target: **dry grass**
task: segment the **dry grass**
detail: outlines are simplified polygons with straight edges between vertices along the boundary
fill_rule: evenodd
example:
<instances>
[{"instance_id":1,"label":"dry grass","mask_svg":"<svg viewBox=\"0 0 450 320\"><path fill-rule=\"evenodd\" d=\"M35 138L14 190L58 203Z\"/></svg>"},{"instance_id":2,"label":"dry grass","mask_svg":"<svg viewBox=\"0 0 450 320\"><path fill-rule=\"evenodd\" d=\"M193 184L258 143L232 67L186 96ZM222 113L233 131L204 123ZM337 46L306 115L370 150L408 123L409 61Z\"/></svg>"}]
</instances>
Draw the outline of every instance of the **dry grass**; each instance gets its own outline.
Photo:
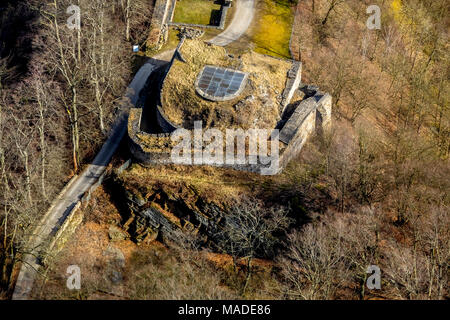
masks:
<instances>
[{"instance_id":1,"label":"dry grass","mask_svg":"<svg viewBox=\"0 0 450 320\"><path fill-rule=\"evenodd\" d=\"M187 40L181 50L183 56L187 63L176 61L166 80L163 90L162 99L165 113L172 122L188 128L193 128L193 122L197 120L203 120L204 127L214 127L219 129L240 127L244 129L253 128L273 128L279 118L279 108L280 96L285 86L287 73L291 66L291 62L283 61L255 53L246 53L242 55L241 59L228 57L224 48L215 46L209 45L200 40ZM249 79L245 90L238 98L224 102L210 102L198 96L195 90L195 81L200 71L206 65L214 65L236 69L249 73ZM245 102L244 106L237 111L234 107L238 102L252 95L253 99Z\"/></svg>"},{"instance_id":2,"label":"dry grass","mask_svg":"<svg viewBox=\"0 0 450 320\"><path fill-rule=\"evenodd\" d=\"M165 191L179 193L180 187L189 193L197 194L208 197L218 203L225 202L238 197L244 194L250 194L255 187L270 178L251 173L234 171L236 170L204 166L177 166L173 165L167 166L155 166L146 168L136 164L128 170L122 173L120 177L129 188L139 190L143 187L148 188L159 185L164 186ZM187 194L183 196L190 197Z\"/></svg>"},{"instance_id":3,"label":"dry grass","mask_svg":"<svg viewBox=\"0 0 450 320\"><path fill-rule=\"evenodd\" d=\"M164 153L169 151L177 144L168 137L153 136L148 134L142 134L138 133L137 136L141 142L142 147L145 152L154 153Z\"/></svg>"}]
</instances>

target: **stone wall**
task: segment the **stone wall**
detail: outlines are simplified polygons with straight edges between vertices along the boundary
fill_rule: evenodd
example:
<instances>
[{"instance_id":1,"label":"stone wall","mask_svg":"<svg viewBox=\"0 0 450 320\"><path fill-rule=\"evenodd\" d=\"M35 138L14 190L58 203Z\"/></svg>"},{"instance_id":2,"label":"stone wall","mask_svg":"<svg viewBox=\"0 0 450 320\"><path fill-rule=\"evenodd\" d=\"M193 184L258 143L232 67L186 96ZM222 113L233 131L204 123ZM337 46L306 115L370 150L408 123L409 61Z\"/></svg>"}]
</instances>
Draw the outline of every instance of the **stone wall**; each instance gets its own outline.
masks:
<instances>
[{"instance_id":1,"label":"stone wall","mask_svg":"<svg viewBox=\"0 0 450 320\"><path fill-rule=\"evenodd\" d=\"M157 122L161 129L163 133L170 133L174 131L180 127L170 121L164 113L162 105L162 101L160 95L158 99L160 104L156 108L156 116ZM162 75L161 80L159 84L159 89L160 87L159 94L160 94L164 85L166 79L176 59L183 61L184 60L181 54L180 50L183 44L184 44L185 38L183 37L178 44L170 61Z\"/></svg>"},{"instance_id":2,"label":"stone wall","mask_svg":"<svg viewBox=\"0 0 450 320\"><path fill-rule=\"evenodd\" d=\"M181 54L181 48L183 45L185 41L185 40L184 36L179 42L177 46L174 51L174 53L172 57L170 62L168 63L164 73L162 76L160 86L162 88L164 84L166 78L176 59L177 60L184 61L184 60Z\"/></svg>"},{"instance_id":3,"label":"stone wall","mask_svg":"<svg viewBox=\"0 0 450 320\"><path fill-rule=\"evenodd\" d=\"M227 15L228 9L230 8L230 4L226 4L221 6L221 18L220 20L218 29L221 30L223 30L225 27Z\"/></svg>"},{"instance_id":4,"label":"stone wall","mask_svg":"<svg viewBox=\"0 0 450 320\"><path fill-rule=\"evenodd\" d=\"M270 169L270 165L264 165L259 162L255 164L250 164L248 155L243 164L210 164L211 166L226 167L236 170L264 174L275 174L281 171L301 150L307 139L315 130L319 133L329 129L331 122L331 96L327 93L320 92L318 87L312 86L304 86L300 89L305 93L305 98L292 110L292 114L281 127L279 134L280 146L285 146L280 148L278 168L274 171ZM141 131L140 126L142 114L142 109L135 108L131 109L128 124L128 133L129 147L133 157L143 164L158 165L173 164L170 148L155 148L155 152L147 143L153 139L164 138L170 138L170 134L181 127L168 120L164 113L161 99L158 95L158 104L155 108L155 115L157 122L159 134L151 134ZM280 106L282 115L301 83L302 62L292 60L292 66L287 75L286 85L282 95L282 101ZM167 76L176 60L184 61L180 49L184 42L183 37L176 49L170 62L162 73L161 79L158 85L160 94Z\"/></svg>"},{"instance_id":5,"label":"stone wall","mask_svg":"<svg viewBox=\"0 0 450 320\"><path fill-rule=\"evenodd\" d=\"M51 240L49 244L47 253L43 260L43 265L49 265L49 261L59 252L63 249L65 244L72 235L83 220L84 216L83 210L79 210L82 204L82 201L79 201L73 208L56 233Z\"/></svg>"},{"instance_id":6,"label":"stone wall","mask_svg":"<svg viewBox=\"0 0 450 320\"><path fill-rule=\"evenodd\" d=\"M155 2L153 14L150 26L150 33L146 43L147 50L152 51L159 50L167 37L168 32L167 25L167 21L169 13L169 9L171 8L172 4L171 0L156 0Z\"/></svg>"},{"instance_id":7,"label":"stone wall","mask_svg":"<svg viewBox=\"0 0 450 320\"><path fill-rule=\"evenodd\" d=\"M291 117L280 132L280 141L286 143L286 148L280 158L280 167L285 168L290 161L298 155L308 138L313 132L316 127L316 116L317 104L314 100L314 98L309 98L309 99L302 101L296 109Z\"/></svg>"},{"instance_id":8,"label":"stone wall","mask_svg":"<svg viewBox=\"0 0 450 320\"><path fill-rule=\"evenodd\" d=\"M170 121L165 115L161 107L159 106L157 106L156 111L156 115L158 124L164 133L170 133L174 131L180 127Z\"/></svg>"},{"instance_id":9,"label":"stone wall","mask_svg":"<svg viewBox=\"0 0 450 320\"><path fill-rule=\"evenodd\" d=\"M49 265L49 261L58 253L62 250L67 242L82 222L84 217L84 209L90 201L92 193L102 184L107 174L105 170L95 183L87 190L79 201L73 206L63 222L55 233L51 238L47 248L47 254L43 258L43 265ZM130 159L117 169L121 172L130 166L132 160ZM67 189L70 184L68 184L63 191Z\"/></svg>"},{"instance_id":10,"label":"stone wall","mask_svg":"<svg viewBox=\"0 0 450 320\"><path fill-rule=\"evenodd\" d=\"M152 138L166 138L170 137L170 133L150 134L140 130L140 121L142 114L142 109L136 108L131 108L128 125L128 143L130 151L134 158L143 164L153 165L157 164L162 165L169 164L173 164L171 157L171 150L167 150L167 152L153 152L147 150L145 140L144 142L145 137ZM256 173L261 173L261 170L267 167L267 166L260 164L250 164L247 156L246 163L230 165L226 164L213 165L213 166L228 167L236 170L245 171Z\"/></svg>"},{"instance_id":11,"label":"stone wall","mask_svg":"<svg viewBox=\"0 0 450 320\"><path fill-rule=\"evenodd\" d=\"M128 124L128 143L130 151L135 159L142 163L147 164L171 164L171 154L169 149L168 152L150 152L145 149L145 141L142 139L146 137L153 138L166 138L170 135L167 133L155 134L151 134L144 132L140 130L140 121L142 114L142 109L138 108L131 108L130 113Z\"/></svg>"},{"instance_id":12,"label":"stone wall","mask_svg":"<svg viewBox=\"0 0 450 320\"><path fill-rule=\"evenodd\" d=\"M300 44L301 30L300 26L301 20L301 11L300 7L302 4L303 6L302 1L298 1L294 18L291 34L289 46L290 52L292 59L300 61L301 59L301 51Z\"/></svg>"},{"instance_id":13,"label":"stone wall","mask_svg":"<svg viewBox=\"0 0 450 320\"><path fill-rule=\"evenodd\" d=\"M331 122L331 96L328 94L317 94L302 101L301 101L294 111L292 115L281 129L279 135L280 142L287 146L280 152L279 159L279 164L275 171L269 171L269 165L264 165L260 163L254 164L249 164L249 157L246 157L245 163L241 164L211 164L211 166L223 167L241 171L245 171L260 174L276 174L280 172L287 166L290 161L298 155L310 135L316 130L320 133L324 130L328 130ZM143 138L147 137L152 138L169 138L171 133L152 134L146 133L140 130L139 126L142 109L134 108L130 110L130 118L128 127L129 145L130 150L135 159L143 164L152 165L162 165L173 164L170 148L165 152L152 152L146 150Z\"/></svg>"},{"instance_id":14,"label":"stone wall","mask_svg":"<svg viewBox=\"0 0 450 320\"><path fill-rule=\"evenodd\" d=\"M288 72L286 84L285 88L283 92L282 96L281 109L282 107L281 113L281 115L288 104L289 104L295 92L298 88L301 82L302 64L300 61L293 61L292 66L289 72Z\"/></svg>"},{"instance_id":15,"label":"stone wall","mask_svg":"<svg viewBox=\"0 0 450 320\"><path fill-rule=\"evenodd\" d=\"M241 164L211 164L211 166L223 167L241 171L245 171L260 174L275 174L281 171L301 150L308 137L310 136L316 127L316 118L317 104L313 97L301 102L296 110L280 132L280 141L287 146L279 155L279 165L276 171L269 171L269 165L264 165L260 163L253 164L249 163L249 157L246 157L245 163ZM133 108L130 112L130 120L128 130L130 151L136 160L143 164L152 165L162 165L173 164L171 157L171 149L166 152L153 152L145 150L145 143L141 137L163 138L167 138L171 135L167 133L161 134L150 134L140 131L139 126L139 120L142 113L141 109Z\"/></svg>"},{"instance_id":16,"label":"stone wall","mask_svg":"<svg viewBox=\"0 0 450 320\"><path fill-rule=\"evenodd\" d=\"M170 9L168 16L167 23L170 24L172 22L176 7L177 1L180 1L178 0L171 0L171 4Z\"/></svg>"},{"instance_id":17,"label":"stone wall","mask_svg":"<svg viewBox=\"0 0 450 320\"><path fill-rule=\"evenodd\" d=\"M318 102L317 112L318 116L318 127L322 128L323 130L327 131L330 129L331 125L332 102L332 98L330 94L326 93L320 93L321 97Z\"/></svg>"},{"instance_id":18,"label":"stone wall","mask_svg":"<svg viewBox=\"0 0 450 320\"><path fill-rule=\"evenodd\" d=\"M306 118L312 114L315 116L315 112L317 108L317 103L314 96L302 101L296 108L292 115L285 124L281 130L279 135L280 141L284 142L288 146L294 138L296 138L299 131L302 131L304 122L306 121Z\"/></svg>"},{"instance_id":19,"label":"stone wall","mask_svg":"<svg viewBox=\"0 0 450 320\"><path fill-rule=\"evenodd\" d=\"M208 29L220 29L220 27L219 26L209 25L192 24L186 23L177 23L172 22L168 23L169 26L178 27L176 26L181 27L197 28Z\"/></svg>"}]
</instances>

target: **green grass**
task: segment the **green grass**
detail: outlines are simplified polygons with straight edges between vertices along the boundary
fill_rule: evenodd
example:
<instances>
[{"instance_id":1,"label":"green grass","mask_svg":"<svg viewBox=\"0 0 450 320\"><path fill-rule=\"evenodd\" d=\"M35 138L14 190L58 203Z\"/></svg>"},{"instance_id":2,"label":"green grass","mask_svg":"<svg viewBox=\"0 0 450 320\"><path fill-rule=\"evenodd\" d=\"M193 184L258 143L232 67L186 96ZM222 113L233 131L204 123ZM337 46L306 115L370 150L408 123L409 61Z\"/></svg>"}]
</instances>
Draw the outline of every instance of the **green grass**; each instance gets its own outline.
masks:
<instances>
[{"instance_id":1,"label":"green grass","mask_svg":"<svg viewBox=\"0 0 450 320\"><path fill-rule=\"evenodd\" d=\"M174 28L169 28L168 37L168 38L167 42L163 45L159 51L159 52L163 52L167 50L171 50L176 48L180 40L178 37L178 31L173 29Z\"/></svg>"},{"instance_id":2,"label":"green grass","mask_svg":"<svg viewBox=\"0 0 450 320\"><path fill-rule=\"evenodd\" d=\"M255 51L260 53L283 58L290 58L289 44L291 35L294 12L292 8L296 3L288 0L261 0L259 3L255 21L253 22L253 26L250 32L251 41L255 44Z\"/></svg>"},{"instance_id":3,"label":"green grass","mask_svg":"<svg viewBox=\"0 0 450 320\"><path fill-rule=\"evenodd\" d=\"M220 11L221 6L219 4L215 4L214 1L206 0L180 0L182 1L177 1L174 15L173 22L178 23L184 23L205 25L209 25L214 10Z\"/></svg>"}]
</instances>

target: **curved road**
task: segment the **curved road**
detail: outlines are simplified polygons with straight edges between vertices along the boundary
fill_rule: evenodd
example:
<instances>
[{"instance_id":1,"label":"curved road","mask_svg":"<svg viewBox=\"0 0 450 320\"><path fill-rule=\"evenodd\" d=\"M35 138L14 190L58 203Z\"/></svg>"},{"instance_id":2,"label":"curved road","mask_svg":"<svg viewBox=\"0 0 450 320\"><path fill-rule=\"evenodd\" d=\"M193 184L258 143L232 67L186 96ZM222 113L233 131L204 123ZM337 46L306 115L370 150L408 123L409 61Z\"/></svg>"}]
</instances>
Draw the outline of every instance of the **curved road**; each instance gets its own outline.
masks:
<instances>
[{"instance_id":1,"label":"curved road","mask_svg":"<svg viewBox=\"0 0 450 320\"><path fill-rule=\"evenodd\" d=\"M127 117L126 112L122 111L122 113L111 130L111 134L93 161L73 183L69 186L63 192L60 198L47 214L44 219L34 231L30 239L28 253L22 258L22 264L13 294L12 300L22 300L28 298L33 286L35 278L40 267L40 263L37 257L39 253L45 246L47 239L57 231L68 215L89 188L96 183L105 170L126 132L127 126ZM143 88L150 74L158 67L168 62L174 51L167 51L151 59L139 69L134 78L129 86L125 95L134 106L137 103L141 89Z\"/></svg>"},{"instance_id":2,"label":"curved road","mask_svg":"<svg viewBox=\"0 0 450 320\"><path fill-rule=\"evenodd\" d=\"M225 46L238 39L246 32L250 25L253 19L255 12L255 0L239 0L235 3L236 7L235 14L230 24L226 30L209 41L211 43L220 46Z\"/></svg>"},{"instance_id":3,"label":"curved road","mask_svg":"<svg viewBox=\"0 0 450 320\"><path fill-rule=\"evenodd\" d=\"M110 136L94 160L73 183L68 186L45 217L34 231L30 239L28 253L24 255L21 267L13 294L12 300L21 300L28 299L41 264L38 259L39 251L44 248L47 240L57 231L68 215L84 194L99 178L105 170L127 130L127 114L123 110L121 115L112 129ZM247 30L253 20L255 9L255 0L236 0L236 12L233 19L227 29L208 42L220 46L225 46L241 37ZM151 59L139 69L127 90L126 96L134 106L137 102L141 91L151 73L157 68L170 60L174 51L165 51Z\"/></svg>"}]
</instances>

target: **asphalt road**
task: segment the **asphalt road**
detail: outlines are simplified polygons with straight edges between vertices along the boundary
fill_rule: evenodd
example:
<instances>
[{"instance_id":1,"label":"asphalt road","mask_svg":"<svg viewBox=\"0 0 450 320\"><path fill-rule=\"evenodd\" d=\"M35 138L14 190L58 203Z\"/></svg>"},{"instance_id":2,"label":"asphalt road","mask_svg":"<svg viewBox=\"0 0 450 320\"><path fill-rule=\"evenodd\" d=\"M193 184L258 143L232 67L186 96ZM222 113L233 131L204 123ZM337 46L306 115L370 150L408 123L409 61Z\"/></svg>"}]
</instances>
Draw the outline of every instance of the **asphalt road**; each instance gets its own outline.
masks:
<instances>
[{"instance_id":1,"label":"asphalt road","mask_svg":"<svg viewBox=\"0 0 450 320\"><path fill-rule=\"evenodd\" d=\"M255 0L237 0L235 4L236 7L235 14L229 26L225 30L225 31L218 35L214 38L209 41L211 43L220 46L225 46L234 41L238 39L246 32L250 25L253 19L255 12Z\"/></svg>"},{"instance_id":2,"label":"asphalt road","mask_svg":"<svg viewBox=\"0 0 450 320\"><path fill-rule=\"evenodd\" d=\"M92 185L96 183L105 170L127 130L127 114L123 112L112 129L109 137L93 161L83 172L67 189L48 214L45 220L37 227L29 244L30 249L28 254L24 255L21 267L13 294L12 300L22 300L28 298L33 286L35 278L39 271L40 265L37 258L39 250L43 248L46 240L59 229L59 227L65 220L72 209ZM139 69L134 78L129 86L125 95L134 106L137 103L141 89L143 88L150 74L159 66L167 62L174 53L169 51L161 54L155 58L151 59Z\"/></svg>"}]
</instances>

